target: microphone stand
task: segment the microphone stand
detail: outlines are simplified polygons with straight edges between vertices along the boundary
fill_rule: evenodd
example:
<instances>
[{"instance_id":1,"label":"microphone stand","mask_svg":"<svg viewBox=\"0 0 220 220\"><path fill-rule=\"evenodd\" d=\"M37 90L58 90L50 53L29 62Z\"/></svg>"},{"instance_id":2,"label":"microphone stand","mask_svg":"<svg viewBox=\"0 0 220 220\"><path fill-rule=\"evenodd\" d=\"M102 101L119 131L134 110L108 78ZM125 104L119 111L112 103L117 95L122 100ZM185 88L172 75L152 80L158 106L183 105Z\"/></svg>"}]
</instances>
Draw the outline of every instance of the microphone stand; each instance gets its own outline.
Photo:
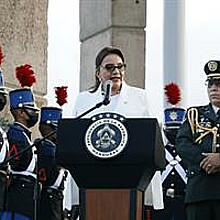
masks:
<instances>
[{"instance_id":1,"label":"microphone stand","mask_svg":"<svg viewBox=\"0 0 220 220\"><path fill-rule=\"evenodd\" d=\"M81 114L81 115L78 116L74 119L79 119L91 112L98 108L99 108L103 105L105 105L105 106L109 104L110 102L110 100L105 98L103 101L98 103L90 109L89 109Z\"/></svg>"},{"instance_id":2,"label":"microphone stand","mask_svg":"<svg viewBox=\"0 0 220 220\"><path fill-rule=\"evenodd\" d=\"M106 87L105 92L104 100L98 103L90 109L89 109L81 114L81 115L78 116L74 119L79 119L91 112L96 109L101 107L102 105L106 105L105 106L109 104L110 102L111 91L112 85L112 81L110 80L105 81L109 83L106 84L107 89Z\"/></svg>"}]
</instances>

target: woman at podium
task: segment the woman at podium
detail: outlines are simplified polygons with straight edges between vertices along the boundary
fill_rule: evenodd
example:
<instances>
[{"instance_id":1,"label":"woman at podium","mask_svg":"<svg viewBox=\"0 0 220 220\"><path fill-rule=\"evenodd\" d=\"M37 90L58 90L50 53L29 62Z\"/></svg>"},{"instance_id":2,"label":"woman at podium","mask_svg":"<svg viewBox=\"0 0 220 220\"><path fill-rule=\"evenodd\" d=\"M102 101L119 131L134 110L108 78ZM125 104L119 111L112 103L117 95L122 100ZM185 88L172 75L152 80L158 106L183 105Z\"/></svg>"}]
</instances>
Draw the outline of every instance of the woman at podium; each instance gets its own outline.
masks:
<instances>
[{"instance_id":1,"label":"woman at podium","mask_svg":"<svg viewBox=\"0 0 220 220\"><path fill-rule=\"evenodd\" d=\"M88 118L97 114L105 112L110 112L120 114L128 118L138 118L149 117L147 97L147 93L146 90L139 88L130 86L125 82L126 68L125 60L123 54L120 49L112 47L105 47L96 55L95 65L96 67L94 77L95 75L95 84L87 91L79 92L72 116L80 118L81 116ZM151 182L146 191L147 197L146 202L151 205L156 209L163 209L163 201L162 186L160 172L161 171L157 171L154 176ZM98 103L101 104L95 108L91 108ZM78 193L78 189L74 189L74 193ZM78 203L78 201L73 201L74 203Z\"/></svg>"}]
</instances>

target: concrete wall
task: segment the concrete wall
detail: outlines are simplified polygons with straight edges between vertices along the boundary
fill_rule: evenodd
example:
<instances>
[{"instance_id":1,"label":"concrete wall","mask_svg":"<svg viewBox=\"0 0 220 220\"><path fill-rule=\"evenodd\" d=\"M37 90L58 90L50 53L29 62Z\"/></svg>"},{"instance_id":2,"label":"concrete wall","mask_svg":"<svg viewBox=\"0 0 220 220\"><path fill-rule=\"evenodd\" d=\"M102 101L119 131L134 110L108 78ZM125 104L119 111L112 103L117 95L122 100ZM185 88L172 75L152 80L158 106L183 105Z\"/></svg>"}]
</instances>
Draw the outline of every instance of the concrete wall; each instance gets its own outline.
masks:
<instances>
[{"instance_id":1,"label":"concrete wall","mask_svg":"<svg viewBox=\"0 0 220 220\"><path fill-rule=\"evenodd\" d=\"M15 77L15 67L26 63L31 64L37 76L37 82L34 86L34 91L37 95L41 96L47 93L46 87L47 83L47 55L48 35L47 18L48 0L37 0L33 1L27 0L0 0L0 45L2 46L5 57L5 60L2 66L2 69L4 73L5 85L9 88L14 88L19 87L19 84Z\"/></svg>"},{"instance_id":2,"label":"concrete wall","mask_svg":"<svg viewBox=\"0 0 220 220\"><path fill-rule=\"evenodd\" d=\"M4 76L5 85L8 90L21 87L15 77L15 68L26 63L32 65L36 74L37 82L33 87L37 103L39 107L46 103L46 101L43 97L47 92L47 56L48 34L47 20L48 0L0 0L0 44L3 50L5 57L4 61L2 65L2 69ZM1 117L11 120L8 107L1 113Z\"/></svg>"},{"instance_id":3,"label":"concrete wall","mask_svg":"<svg viewBox=\"0 0 220 220\"><path fill-rule=\"evenodd\" d=\"M146 15L146 0L91 0L93 1L85 0L80 0L80 39L81 43L80 80L80 90L85 90L92 86L94 81L95 65L95 58L98 52L102 47L111 45L116 46L121 48L125 56L127 67L127 81L129 84L144 88L145 84L145 37Z\"/></svg>"}]
</instances>

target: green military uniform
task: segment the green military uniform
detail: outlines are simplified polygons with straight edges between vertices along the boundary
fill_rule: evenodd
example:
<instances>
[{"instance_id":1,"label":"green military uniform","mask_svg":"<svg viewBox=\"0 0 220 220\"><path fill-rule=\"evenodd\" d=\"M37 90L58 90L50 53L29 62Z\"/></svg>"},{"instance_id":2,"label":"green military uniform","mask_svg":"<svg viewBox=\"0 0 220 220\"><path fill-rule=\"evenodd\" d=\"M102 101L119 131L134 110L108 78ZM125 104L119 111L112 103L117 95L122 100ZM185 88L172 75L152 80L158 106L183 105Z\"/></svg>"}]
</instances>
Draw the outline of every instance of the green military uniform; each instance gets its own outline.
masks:
<instances>
[{"instance_id":1,"label":"green military uniform","mask_svg":"<svg viewBox=\"0 0 220 220\"><path fill-rule=\"evenodd\" d=\"M190 204L197 203L203 201L211 202L209 200L216 200L219 204L219 220L220 218L220 172L213 174L208 174L200 167L200 163L204 156L203 157L202 153L211 153L213 149L212 150L213 138L214 138L213 127L217 127L216 144L216 152L219 152L219 147L220 139L219 141L220 125L220 118L217 117L210 103L209 105L192 108L187 111L187 115L186 119L182 125L177 136L176 143L176 147L179 152L180 156L187 162L188 170L188 183L187 181L185 200L186 204ZM193 131L193 123L198 123L198 128ZM206 219L208 218L201 214L202 219Z\"/></svg>"},{"instance_id":2,"label":"green military uniform","mask_svg":"<svg viewBox=\"0 0 220 220\"><path fill-rule=\"evenodd\" d=\"M179 131L176 140L176 148L183 160L187 163L188 173L188 178L186 187L185 202L186 204L187 220L220 220L220 151L219 147L220 143L220 117L218 113L220 108L220 61L216 60L209 60L204 67L204 71L207 76L207 91L210 103L209 105L190 108L187 111L186 118Z\"/></svg>"}]
</instances>

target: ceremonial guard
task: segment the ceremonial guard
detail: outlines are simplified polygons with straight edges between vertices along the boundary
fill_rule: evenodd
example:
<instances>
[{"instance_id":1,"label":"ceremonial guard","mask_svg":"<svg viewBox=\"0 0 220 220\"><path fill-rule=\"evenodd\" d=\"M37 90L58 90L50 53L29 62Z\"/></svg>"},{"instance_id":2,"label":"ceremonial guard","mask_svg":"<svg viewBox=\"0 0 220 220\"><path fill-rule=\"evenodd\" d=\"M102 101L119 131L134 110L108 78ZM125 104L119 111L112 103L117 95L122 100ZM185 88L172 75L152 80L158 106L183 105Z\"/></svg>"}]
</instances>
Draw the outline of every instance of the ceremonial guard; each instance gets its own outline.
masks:
<instances>
[{"instance_id":1,"label":"ceremonial guard","mask_svg":"<svg viewBox=\"0 0 220 220\"><path fill-rule=\"evenodd\" d=\"M64 196L63 193L64 187L64 183L66 176L66 171L61 167L57 164L55 156L57 145L57 133L56 133L58 121L62 116L62 109L55 107L42 107L39 127L40 132L43 137L43 142L40 138L35 141L38 151L38 174L39 180L42 184L42 189L38 207L38 220L59 220L63 219L63 200Z\"/></svg>"},{"instance_id":2,"label":"ceremonial guard","mask_svg":"<svg viewBox=\"0 0 220 220\"><path fill-rule=\"evenodd\" d=\"M166 167L162 174L162 182L164 201L164 209L159 211L155 210L152 213L152 220L186 220L186 213L184 207L184 200L185 190L187 179L187 174L186 165L178 154L175 145L175 139L180 126L182 124L185 114L185 110L182 108L176 107L181 98L180 95L180 90L177 84L171 83L165 86L165 94L167 97L167 102L173 106L170 108L166 108L164 111L164 129L163 129L165 136L165 147Z\"/></svg>"},{"instance_id":3,"label":"ceremonial guard","mask_svg":"<svg viewBox=\"0 0 220 220\"><path fill-rule=\"evenodd\" d=\"M9 145L8 146L7 136L5 132L0 125L0 220L1 218L1 210L2 212L5 208L6 196L8 179L9 169L7 161L6 163L8 153ZM3 58L3 54L0 46L0 111L2 111L5 106L7 102L7 94L8 94L5 89L3 83L3 75L1 70L1 66Z\"/></svg>"},{"instance_id":4,"label":"ceremonial guard","mask_svg":"<svg viewBox=\"0 0 220 220\"><path fill-rule=\"evenodd\" d=\"M34 153L34 149L31 140L31 131L28 129L32 127L38 122L38 115L39 109L36 107L34 99L33 94L30 88L21 88L9 92L10 104L10 110L14 120L13 124L11 124L7 133L9 144L9 153L11 158L10 163L11 168L10 181L8 188L6 212L3 219L9 220L13 219L18 220L25 220L34 219L35 213L35 206L34 195L36 187L36 156ZM22 87L30 86L36 81L34 73L30 65L24 65L16 68L16 76L19 80Z\"/></svg>"},{"instance_id":5,"label":"ceremonial guard","mask_svg":"<svg viewBox=\"0 0 220 220\"><path fill-rule=\"evenodd\" d=\"M220 142L219 136L220 130L220 118L218 113L220 108L220 61L212 60L207 62L204 69L207 76L207 90L210 103L208 105L192 107L187 110L186 119L181 126L176 139L176 147L181 157L187 162L188 174L188 178L186 188L185 201L186 205L187 219L190 220L220 220L220 154L219 146Z\"/></svg>"},{"instance_id":6,"label":"ceremonial guard","mask_svg":"<svg viewBox=\"0 0 220 220\"><path fill-rule=\"evenodd\" d=\"M181 95L178 85L174 83L171 83L165 86L165 94L167 97L167 102L173 106L171 108L167 108L164 110L165 122L164 128L165 140L166 144L165 147L166 167L162 174L162 180L164 200L164 209L159 215L161 216L157 219L170 220L186 220L186 214L184 206L184 201L185 191L187 180L187 172L186 165L177 152L175 145L175 141L178 130L183 121L185 114L185 110L176 106L181 99L180 95Z\"/></svg>"}]
</instances>

